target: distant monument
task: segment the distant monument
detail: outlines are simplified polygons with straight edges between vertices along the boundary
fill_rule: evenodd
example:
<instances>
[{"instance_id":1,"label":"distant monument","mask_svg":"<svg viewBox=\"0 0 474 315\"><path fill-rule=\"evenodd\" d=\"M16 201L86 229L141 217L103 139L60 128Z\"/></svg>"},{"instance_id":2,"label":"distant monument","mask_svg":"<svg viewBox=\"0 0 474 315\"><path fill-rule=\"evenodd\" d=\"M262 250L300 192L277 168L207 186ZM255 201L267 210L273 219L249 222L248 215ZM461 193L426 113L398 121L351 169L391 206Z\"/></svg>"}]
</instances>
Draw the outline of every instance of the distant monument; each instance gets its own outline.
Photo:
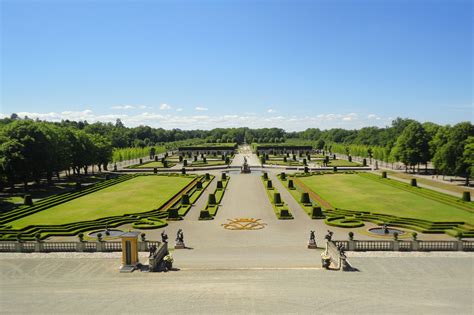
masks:
<instances>
[{"instance_id":1,"label":"distant monument","mask_svg":"<svg viewBox=\"0 0 474 315\"><path fill-rule=\"evenodd\" d=\"M315 231L311 230L310 233L310 238L308 244L308 248L311 249L316 249L317 247L317 246L315 238Z\"/></svg>"},{"instance_id":2,"label":"distant monument","mask_svg":"<svg viewBox=\"0 0 474 315\"><path fill-rule=\"evenodd\" d=\"M249 166L247 162L247 158L245 156L244 158L244 163L241 169L241 173L250 173L251 171Z\"/></svg>"},{"instance_id":3,"label":"distant monument","mask_svg":"<svg viewBox=\"0 0 474 315\"><path fill-rule=\"evenodd\" d=\"M175 247L175 249L182 249L186 248L184 242L184 235L182 229L179 229L177 232Z\"/></svg>"}]
</instances>

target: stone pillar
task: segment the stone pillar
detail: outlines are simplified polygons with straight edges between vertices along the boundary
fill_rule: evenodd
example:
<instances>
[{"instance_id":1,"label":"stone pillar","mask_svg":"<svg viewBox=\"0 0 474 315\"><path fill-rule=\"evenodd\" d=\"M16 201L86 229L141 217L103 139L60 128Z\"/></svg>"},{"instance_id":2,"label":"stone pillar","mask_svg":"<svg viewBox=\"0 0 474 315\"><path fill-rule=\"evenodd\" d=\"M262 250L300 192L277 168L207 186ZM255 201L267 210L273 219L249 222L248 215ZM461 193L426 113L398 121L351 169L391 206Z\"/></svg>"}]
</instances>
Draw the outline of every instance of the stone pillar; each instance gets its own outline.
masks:
<instances>
[{"instance_id":1,"label":"stone pillar","mask_svg":"<svg viewBox=\"0 0 474 315\"><path fill-rule=\"evenodd\" d=\"M348 251L355 251L355 241L353 240L349 240L348 245Z\"/></svg>"},{"instance_id":2,"label":"stone pillar","mask_svg":"<svg viewBox=\"0 0 474 315\"><path fill-rule=\"evenodd\" d=\"M104 250L104 242L102 241L98 241L97 244L97 252L103 252Z\"/></svg>"},{"instance_id":3,"label":"stone pillar","mask_svg":"<svg viewBox=\"0 0 474 315\"><path fill-rule=\"evenodd\" d=\"M395 251L399 251L399 244L398 240L394 240L393 242L392 240L392 250Z\"/></svg>"},{"instance_id":4,"label":"stone pillar","mask_svg":"<svg viewBox=\"0 0 474 315\"><path fill-rule=\"evenodd\" d=\"M23 243L19 242L18 242L15 244L15 248L16 252L23 252Z\"/></svg>"},{"instance_id":5,"label":"stone pillar","mask_svg":"<svg viewBox=\"0 0 474 315\"><path fill-rule=\"evenodd\" d=\"M85 243L83 242L77 242L76 245L76 251L79 252L84 252L85 248Z\"/></svg>"},{"instance_id":6,"label":"stone pillar","mask_svg":"<svg viewBox=\"0 0 474 315\"><path fill-rule=\"evenodd\" d=\"M36 242L35 247L35 252L42 252L43 250L43 243L41 242Z\"/></svg>"}]
</instances>

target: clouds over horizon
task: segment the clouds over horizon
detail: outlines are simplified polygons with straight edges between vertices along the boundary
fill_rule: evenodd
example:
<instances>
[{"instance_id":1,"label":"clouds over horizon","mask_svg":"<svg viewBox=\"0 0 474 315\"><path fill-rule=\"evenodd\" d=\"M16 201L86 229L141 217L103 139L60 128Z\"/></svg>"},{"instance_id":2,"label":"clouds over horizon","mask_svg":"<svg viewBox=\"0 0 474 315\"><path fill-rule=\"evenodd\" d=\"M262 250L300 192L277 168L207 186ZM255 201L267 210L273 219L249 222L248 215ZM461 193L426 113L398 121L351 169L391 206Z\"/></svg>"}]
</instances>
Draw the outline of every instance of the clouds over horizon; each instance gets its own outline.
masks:
<instances>
[{"instance_id":1,"label":"clouds over horizon","mask_svg":"<svg viewBox=\"0 0 474 315\"><path fill-rule=\"evenodd\" d=\"M125 113L117 114L97 114L90 109L86 109L81 111L68 111L43 113L33 112L17 112L18 116L57 122L64 120L82 121L86 120L90 123L97 122L110 122L114 123L117 119L121 119L124 124L129 127L134 127L140 125L148 125L152 127L161 127L167 129L177 128L186 130L193 129L207 129L233 127L268 128L273 127L283 128L288 131L298 131L313 128L327 129L334 128L357 129L368 126L374 126L383 127L390 124L391 119L385 119L375 114L371 114L364 116L356 113L338 114L331 113L327 114L321 114L314 116L295 116L273 115L267 112L266 116L253 113L218 115L210 115L202 114L190 115L170 114L161 112L172 107L161 109L160 105L161 113L148 111L135 114L129 114ZM1 118L10 116L0 112Z\"/></svg>"}]
</instances>

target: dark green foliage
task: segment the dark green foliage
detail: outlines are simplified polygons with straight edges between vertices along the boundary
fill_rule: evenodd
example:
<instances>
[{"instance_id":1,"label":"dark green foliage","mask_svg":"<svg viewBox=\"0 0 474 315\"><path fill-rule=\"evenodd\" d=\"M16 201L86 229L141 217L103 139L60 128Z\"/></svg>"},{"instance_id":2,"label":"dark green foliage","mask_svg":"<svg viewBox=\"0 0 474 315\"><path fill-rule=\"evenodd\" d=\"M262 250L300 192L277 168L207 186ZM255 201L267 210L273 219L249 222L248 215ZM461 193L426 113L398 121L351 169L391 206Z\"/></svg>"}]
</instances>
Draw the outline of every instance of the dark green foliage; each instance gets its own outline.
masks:
<instances>
[{"instance_id":1,"label":"dark green foliage","mask_svg":"<svg viewBox=\"0 0 474 315\"><path fill-rule=\"evenodd\" d=\"M189 195L187 194L183 194L181 198L181 204L184 205L189 205L190 203Z\"/></svg>"},{"instance_id":2,"label":"dark green foliage","mask_svg":"<svg viewBox=\"0 0 474 315\"><path fill-rule=\"evenodd\" d=\"M302 192L301 194L300 201L302 204L310 204L311 202L309 196L310 195L306 192Z\"/></svg>"},{"instance_id":3,"label":"dark green foliage","mask_svg":"<svg viewBox=\"0 0 474 315\"><path fill-rule=\"evenodd\" d=\"M266 185L267 189L269 189L273 188L272 183L271 179L270 181L269 179L267 182L266 180L267 186Z\"/></svg>"},{"instance_id":4,"label":"dark green foliage","mask_svg":"<svg viewBox=\"0 0 474 315\"><path fill-rule=\"evenodd\" d=\"M417 186L417 182L416 178L411 178L410 183L411 186L416 187Z\"/></svg>"},{"instance_id":5,"label":"dark green foliage","mask_svg":"<svg viewBox=\"0 0 474 315\"><path fill-rule=\"evenodd\" d=\"M273 199L273 203L276 204L281 204L282 202L281 198L280 193L274 193Z\"/></svg>"},{"instance_id":6,"label":"dark green foliage","mask_svg":"<svg viewBox=\"0 0 474 315\"><path fill-rule=\"evenodd\" d=\"M353 240L354 238L354 234L352 231L348 233L349 239L349 240Z\"/></svg>"},{"instance_id":7,"label":"dark green foliage","mask_svg":"<svg viewBox=\"0 0 474 315\"><path fill-rule=\"evenodd\" d=\"M312 209L311 217L314 219L317 219L324 218L321 207L317 206L313 206Z\"/></svg>"},{"instance_id":8,"label":"dark green foliage","mask_svg":"<svg viewBox=\"0 0 474 315\"><path fill-rule=\"evenodd\" d=\"M469 191L464 191L462 196L462 200L468 202L472 201L471 200L471 195Z\"/></svg>"},{"instance_id":9,"label":"dark green foliage","mask_svg":"<svg viewBox=\"0 0 474 315\"><path fill-rule=\"evenodd\" d=\"M24 198L24 205L31 206L33 206L33 202L32 197L31 195L25 195Z\"/></svg>"},{"instance_id":10,"label":"dark green foliage","mask_svg":"<svg viewBox=\"0 0 474 315\"><path fill-rule=\"evenodd\" d=\"M208 204L211 205L215 205L216 203L216 201L215 194L212 193L208 195Z\"/></svg>"},{"instance_id":11,"label":"dark green foliage","mask_svg":"<svg viewBox=\"0 0 474 315\"><path fill-rule=\"evenodd\" d=\"M292 179L289 179L288 182L288 188L293 189L294 188L294 184Z\"/></svg>"}]
</instances>

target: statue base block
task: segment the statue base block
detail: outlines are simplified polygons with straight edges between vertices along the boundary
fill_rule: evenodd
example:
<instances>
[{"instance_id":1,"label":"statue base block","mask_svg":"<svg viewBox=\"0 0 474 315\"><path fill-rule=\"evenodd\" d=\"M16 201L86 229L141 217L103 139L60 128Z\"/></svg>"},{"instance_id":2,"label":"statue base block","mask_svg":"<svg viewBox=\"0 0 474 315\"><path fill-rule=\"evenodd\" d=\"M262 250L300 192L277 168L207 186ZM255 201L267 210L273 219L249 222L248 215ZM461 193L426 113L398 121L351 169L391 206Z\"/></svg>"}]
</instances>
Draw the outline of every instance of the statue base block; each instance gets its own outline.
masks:
<instances>
[{"instance_id":1,"label":"statue base block","mask_svg":"<svg viewBox=\"0 0 474 315\"><path fill-rule=\"evenodd\" d=\"M180 242L181 243L176 243L175 245L175 249L182 249L186 248L185 244Z\"/></svg>"}]
</instances>

